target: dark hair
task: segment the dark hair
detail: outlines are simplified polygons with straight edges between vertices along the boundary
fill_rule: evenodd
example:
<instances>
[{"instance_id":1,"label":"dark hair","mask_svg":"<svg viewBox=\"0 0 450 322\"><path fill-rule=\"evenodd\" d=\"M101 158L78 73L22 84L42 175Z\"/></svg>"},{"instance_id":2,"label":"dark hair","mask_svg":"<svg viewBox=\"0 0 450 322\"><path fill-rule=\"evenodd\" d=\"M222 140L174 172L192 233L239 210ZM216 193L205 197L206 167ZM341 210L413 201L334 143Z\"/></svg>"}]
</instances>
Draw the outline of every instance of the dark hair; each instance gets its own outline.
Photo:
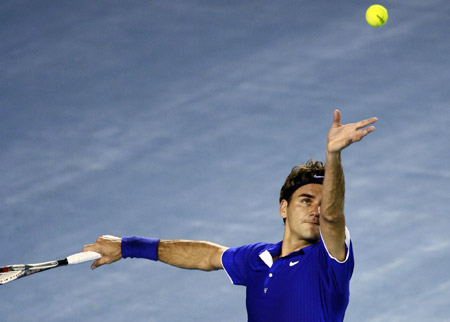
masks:
<instances>
[{"instance_id":1,"label":"dark hair","mask_svg":"<svg viewBox=\"0 0 450 322\"><path fill-rule=\"evenodd\" d=\"M281 189L280 194L279 203L283 200L290 202L293 193L300 187L307 184L312 183L317 183L322 184L325 170L324 164L320 161L314 161L311 159L307 161L306 165L296 165L291 171Z\"/></svg>"}]
</instances>

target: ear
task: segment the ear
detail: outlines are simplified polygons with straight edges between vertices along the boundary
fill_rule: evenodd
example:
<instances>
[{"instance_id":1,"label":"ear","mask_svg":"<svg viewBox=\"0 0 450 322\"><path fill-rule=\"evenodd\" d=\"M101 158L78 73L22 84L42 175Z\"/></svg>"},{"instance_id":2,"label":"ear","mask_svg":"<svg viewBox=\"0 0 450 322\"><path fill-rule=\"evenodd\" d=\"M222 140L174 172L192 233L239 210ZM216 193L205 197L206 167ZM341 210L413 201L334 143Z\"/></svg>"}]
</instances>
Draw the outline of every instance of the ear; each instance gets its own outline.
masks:
<instances>
[{"instance_id":1,"label":"ear","mask_svg":"<svg viewBox=\"0 0 450 322\"><path fill-rule=\"evenodd\" d=\"M284 219L288 218L287 217L287 212L288 202L284 199L283 199L280 204L280 216Z\"/></svg>"}]
</instances>

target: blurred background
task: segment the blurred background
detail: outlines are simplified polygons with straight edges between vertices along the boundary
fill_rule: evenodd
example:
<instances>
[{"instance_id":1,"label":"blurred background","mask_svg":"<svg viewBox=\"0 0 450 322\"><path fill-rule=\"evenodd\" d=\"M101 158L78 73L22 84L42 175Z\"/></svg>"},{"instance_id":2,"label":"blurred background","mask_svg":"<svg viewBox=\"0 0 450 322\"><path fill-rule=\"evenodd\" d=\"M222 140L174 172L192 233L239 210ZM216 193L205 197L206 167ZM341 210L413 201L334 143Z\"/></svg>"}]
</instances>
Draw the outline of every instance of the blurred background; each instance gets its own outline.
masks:
<instances>
[{"instance_id":1,"label":"blurred background","mask_svg":"<svg viewBox=\"0 0 450 322\"><path fill-rule=\"evenodd\" d=\"M268 1L16 1L3 0L0 5L0 244L0 265L38 262L66 257L103 234L208 240L231 247L260 241L279 242L284 229L278 210L279 190L292 167L311 158L324 160L327 133L334 109L341 109L343 124L377 116L376 131L342 153L346 178L346 215L353 242L356 262L345 321L450 321L450 223L448 214L450 185L449 112L450 2L445 0L383 0L390 16L385 26L373 29L365 22L365 11L373 2L364 0ZM140 259L127 259L91 272L87 263L42 273L1 286L0 321L246 321L245 288L232 285L223 271L209 272L187 271Z\"/></svg>"}]
</instances>

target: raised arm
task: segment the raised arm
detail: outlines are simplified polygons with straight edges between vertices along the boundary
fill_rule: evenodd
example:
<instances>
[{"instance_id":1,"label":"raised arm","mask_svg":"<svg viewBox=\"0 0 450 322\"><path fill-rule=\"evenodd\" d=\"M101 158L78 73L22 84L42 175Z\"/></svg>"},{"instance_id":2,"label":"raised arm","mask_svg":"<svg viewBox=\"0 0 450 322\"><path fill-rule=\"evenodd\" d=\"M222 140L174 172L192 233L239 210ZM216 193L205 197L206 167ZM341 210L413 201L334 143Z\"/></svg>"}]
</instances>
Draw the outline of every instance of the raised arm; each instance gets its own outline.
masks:
<instances>
[{"instance_id":1,"label":"raised arm","mask_svg":"<svg viewBox=\"0 0 450 322\"><path fill-rule=\"evenodd\" d=\"M339 110L334 110L333 122L328 134L326 157L326 166L322 194L322 199L320 211L320 226L322 237L328 250L332 256L342 262L345 258L345 219L344 212L345 190L345 183L343 170L341 162L341 151L353 143L358 142L369 133L374 131L375 127L370 125L377 121L377 118L371 118L355 123L341 125L341 114Z\"/></svg>"},{"instance_id":2,"label":"raised arm","mask_svg":"<svg viewBox=\"0 0 450 322\"><path fill-rule=\"evenodd\" d=\"M158 245L157 252L159 261L178 267L188 269L197 269L207 271L222 269L221 257L223 252L228 248L220 245L205 241L177 240L161 240ZM108 235L97 238L96 243L84 246L82 251L96 251L103 256L93 263L91 268L94 269L105 264L110 264L122 259L122 238Z\"/></svg>"}]
</instances>

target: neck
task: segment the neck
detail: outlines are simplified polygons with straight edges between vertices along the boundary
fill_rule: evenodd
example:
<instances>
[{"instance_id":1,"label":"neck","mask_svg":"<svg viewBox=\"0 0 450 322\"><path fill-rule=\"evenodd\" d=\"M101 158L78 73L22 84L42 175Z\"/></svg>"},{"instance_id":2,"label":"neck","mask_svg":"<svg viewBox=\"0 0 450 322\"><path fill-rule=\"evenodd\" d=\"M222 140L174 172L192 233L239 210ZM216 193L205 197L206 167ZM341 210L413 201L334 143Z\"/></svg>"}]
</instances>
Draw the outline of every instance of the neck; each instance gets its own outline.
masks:
<instances>
[{"instance_id":1,"label":"neck","mask_svg":"<svg viewBox=\"0 0 450 322\"><path fill-rule=\"evenodd\" d=\"M292 236L289 232L289 231L285 229L282 245L281 253L280 257L284 257L292 253L293 252L298 251L315 243L317 241L308 240L301 238L297 236Z\"/></svg>"}]
</instances>

